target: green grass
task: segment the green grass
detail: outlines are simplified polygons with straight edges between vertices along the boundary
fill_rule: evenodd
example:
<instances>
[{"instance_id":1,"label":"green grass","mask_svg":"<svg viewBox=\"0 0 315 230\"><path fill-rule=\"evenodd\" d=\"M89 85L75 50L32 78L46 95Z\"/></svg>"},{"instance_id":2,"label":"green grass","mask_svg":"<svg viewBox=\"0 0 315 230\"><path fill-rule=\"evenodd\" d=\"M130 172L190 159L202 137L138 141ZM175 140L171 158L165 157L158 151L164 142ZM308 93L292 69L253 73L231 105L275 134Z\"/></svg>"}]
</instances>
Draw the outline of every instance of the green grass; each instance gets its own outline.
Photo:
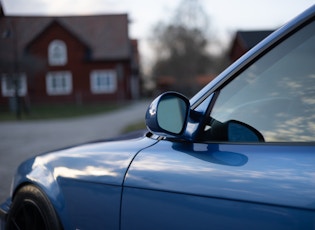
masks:
<instances>
[{"instance_id":1,"label":"green grass","mask_svg":"<svg viewBox=\"0 0 315 230\"><path fill-rule=\"evenodd\" d=\"M146 129L145 121L143 120L136 122L124 128L124 131L123 129L122 133L126 133L138 130L145 129Z\"/></svg>"},{"instance_id":2,"label":"green grass","mask_svg":"<svg viewBox=\"0 0 315 230\"><path fill-rule=\"evenodd\" d=\"M59 119L79 117L99 114L113 111L124 107L124 104L109 104L105 105L95 104L90 105L82 105L78 106L74 105L40 105L32 106L30 111L27 113L23 110L20 120L40 120ZM122 134L144 129L146 129L145 121L143 119L128 126L123 129ZM12 121L17 120L16 114L14 112L4 111L0 111L0 121Z\"/></svg>"},{"instance_id":3,"label":"green grass","mask_svg":"<svg viewBox=\"0 0 315 230\"><path fill-rule=\"evenodd\" d=\"M31 107L29 112L23 111L20 118L22 120L33 120L50 119L54 119L71 118L91 115L113 111L123 107L123 104L92 104L90 105L35 105ZM0 111L0 121L4 121L17 120L17 116L14 112L6 111Z\"/></svg>"}]
</instances>

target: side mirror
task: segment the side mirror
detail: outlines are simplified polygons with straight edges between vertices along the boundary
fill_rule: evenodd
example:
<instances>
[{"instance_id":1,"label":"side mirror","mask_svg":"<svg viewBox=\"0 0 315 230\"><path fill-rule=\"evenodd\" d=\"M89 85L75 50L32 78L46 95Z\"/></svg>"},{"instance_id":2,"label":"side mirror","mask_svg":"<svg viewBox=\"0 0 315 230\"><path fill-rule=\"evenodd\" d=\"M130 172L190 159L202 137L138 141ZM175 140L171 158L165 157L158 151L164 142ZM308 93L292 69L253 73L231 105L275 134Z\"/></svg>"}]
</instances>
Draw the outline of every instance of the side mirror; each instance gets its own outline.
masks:
<instances>
[{"instance_id":1,"label":"side mirror","mask_svg":"<svg viewBox=\"0 0 315 230\"><path fill-rule=\"evenodd\" d=\"M233 120L227 122L227 129L228 141L235 142L264 142L264 138L262 134L257 130L251 126L248 125L239 121Z\"/></svg>"},{"instance_id":2,"label":"side mirror","mask_svg":"<svg viewBox=\"0 0 315 230\"><path fill-rule=\"evenodd\" d=\"M166 92L155 99L151 104L148 109L146 113L146 126L152 133L163 136L174 137L181 135L184 131L186 127L187 123L187 118L189 113L190 107L189 100L184 96L178 93L174 92Z\"/></svg>"},{"instance_id":3,"label":"side mirror","mask_svg":"<svg viewBox=\"0 0 315 230\"><path fill-rule=\"evenodd\" d=\"M223 123L222 123L218 121L214 121L211 125L211 134L209 139L215 141L241 142L264 142L264 138L262 134L257 130L253 127L249 125L239 121L235 120L230 120Z\"/></svg>"}]
</instances>

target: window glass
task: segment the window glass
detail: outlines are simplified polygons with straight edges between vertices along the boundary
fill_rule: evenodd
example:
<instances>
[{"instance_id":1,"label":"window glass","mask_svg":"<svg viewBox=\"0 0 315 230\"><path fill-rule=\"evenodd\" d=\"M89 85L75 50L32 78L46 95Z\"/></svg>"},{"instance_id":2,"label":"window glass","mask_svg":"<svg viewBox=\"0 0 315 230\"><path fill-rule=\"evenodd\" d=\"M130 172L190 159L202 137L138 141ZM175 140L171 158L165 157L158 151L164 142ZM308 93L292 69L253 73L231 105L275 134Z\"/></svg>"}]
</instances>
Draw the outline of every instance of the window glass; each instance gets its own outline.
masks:
<instances>
[{"instance_id":1,"label":"window glass","mask_svg":"<svg viewBox=\"0 0 315 230\"><path fill-rule=\"evenodd\" d=\"M50 65L55 66L61 66L66 64L67 62L67 49L66 45L63 41L59 40L54 40L49 44L48 49L48 60Z\"/></svg>"},{"instance_id":2,"label":"window glass","mask_svg":"<svg viewBox=\"0 0 315 230\"><path fill-rule=\"evenodd\" d=\"M18 74L16 75L18 76L6 74L2 74L1 82L1 86L2 96L9 97L15 96L15 91L17 88L18 92L18 96L25 96L27 92L27 81L26 74L22 73ZM16 86L14 85L17 84Z\"/></svg>"},{"instance_id":3,"label":"window glass","mask_svg":"<svg viewBox=\"0 0 315 230\"><path fill-rule=\"evenodd\" d=\"M66 95L71 94L72 90L72 77L71 72L67 71L58 71L54 72L49 72L46 77L46 84L47 94L50 95Z\"/></svg>"},{"instance_id":4,"label":"window glass","mask_svg":"<svg viewBox=\"0 0 315 230\"><path fill-rule=\"evenodd\" d=\"M263 136L266 142L302 142L314 141L315 133L315 25L314 21L284 41L267 53L223 88L220 93L210 115L213 120L222 123L232 120L240 121L258 130Z\"/></svg>"},{"instance_id":5,"label":"window glass","mask_svg":"<svg viewBox=\"0 0 315 230\"><path fill-rule=\"evenodd\" d=\"M107 93L112 93L116 92L117 88L117 76L116 71L112 70L94 70L93 72L92 70L90 77L90 81L91 89L92 93L98 94Z\"/></svg>"}]
</instances>

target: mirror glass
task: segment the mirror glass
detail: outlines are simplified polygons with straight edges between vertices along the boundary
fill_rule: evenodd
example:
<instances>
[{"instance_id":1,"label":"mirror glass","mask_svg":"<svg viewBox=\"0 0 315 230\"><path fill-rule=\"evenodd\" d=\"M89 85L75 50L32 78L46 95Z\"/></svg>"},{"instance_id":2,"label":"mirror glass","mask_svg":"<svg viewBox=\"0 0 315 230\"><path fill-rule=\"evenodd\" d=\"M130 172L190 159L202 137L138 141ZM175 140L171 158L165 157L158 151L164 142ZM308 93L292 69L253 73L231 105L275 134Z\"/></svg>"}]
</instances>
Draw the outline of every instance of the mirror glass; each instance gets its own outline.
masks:
<instances>
[{"instance_id":1,"label":"mirror glass","mask_svg":"<svg viewBox=\"0 0 315 230\"><path fill-rule=\"evenodd\" d=\"M161 99L158 105L157 114L157 121L160 127L165 130L172 133L177 134L181 133L182 129L183 130L187 114L187 110L188 108L184 100L178 97L170 96L172 95L167 95Z\"/></svg>"}]
</instances>

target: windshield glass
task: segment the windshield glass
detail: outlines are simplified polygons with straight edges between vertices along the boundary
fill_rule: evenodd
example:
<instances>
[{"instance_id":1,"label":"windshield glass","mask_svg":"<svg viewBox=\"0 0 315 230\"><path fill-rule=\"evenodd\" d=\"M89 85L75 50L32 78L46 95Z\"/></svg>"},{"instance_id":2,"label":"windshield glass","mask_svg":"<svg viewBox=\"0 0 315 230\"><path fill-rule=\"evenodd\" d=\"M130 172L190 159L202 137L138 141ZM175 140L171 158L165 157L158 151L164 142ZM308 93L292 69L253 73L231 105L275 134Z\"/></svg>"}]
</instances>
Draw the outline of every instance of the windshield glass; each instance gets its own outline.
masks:
<instances>
[{"instance_id":1,"label":"windshield glass","mask_svg":"<svg viewBox=\"0 0 315 230\"><path fill-rule=\"evenodd\" d=\"M218 121L223 122L230 120L237 120L245 123L253 127L263 134L266 141L314 141L315 133L315 25L314 21L284 41L270 51L253 64L222 89L211 113L211 117Z\"/></svg>"}]
</instances>

